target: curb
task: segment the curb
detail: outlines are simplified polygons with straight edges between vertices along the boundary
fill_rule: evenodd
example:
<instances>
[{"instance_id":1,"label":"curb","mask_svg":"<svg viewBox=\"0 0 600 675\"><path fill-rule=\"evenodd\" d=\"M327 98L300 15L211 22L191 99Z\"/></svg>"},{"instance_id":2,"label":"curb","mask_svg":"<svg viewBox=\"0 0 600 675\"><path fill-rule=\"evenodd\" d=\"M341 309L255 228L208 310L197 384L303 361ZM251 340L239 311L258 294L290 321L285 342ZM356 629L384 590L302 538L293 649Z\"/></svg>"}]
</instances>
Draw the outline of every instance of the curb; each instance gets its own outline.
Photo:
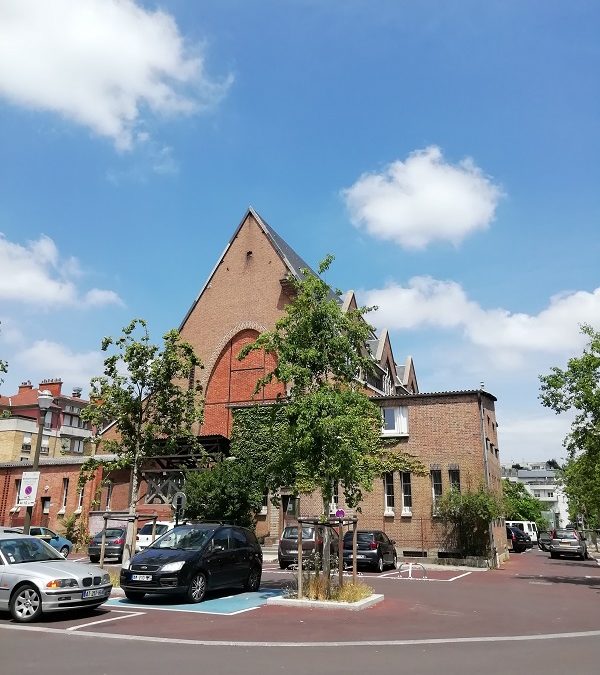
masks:
<instances>
[{"instance_id":1,"label":"curb","mask_svg":"<svg viewBox=\"0 0 600 675\"><path fill-rule=\"evenodd\" d=\"M268 598L266 604L269 605L286 606L310 609L314 608L335 610L340 609L350 611L359 611L375 605L384 600L384 594L374 594L366 599L351 603L347 602L323 601L290 598L274 597Z\"/></svg>"}]
</instances>

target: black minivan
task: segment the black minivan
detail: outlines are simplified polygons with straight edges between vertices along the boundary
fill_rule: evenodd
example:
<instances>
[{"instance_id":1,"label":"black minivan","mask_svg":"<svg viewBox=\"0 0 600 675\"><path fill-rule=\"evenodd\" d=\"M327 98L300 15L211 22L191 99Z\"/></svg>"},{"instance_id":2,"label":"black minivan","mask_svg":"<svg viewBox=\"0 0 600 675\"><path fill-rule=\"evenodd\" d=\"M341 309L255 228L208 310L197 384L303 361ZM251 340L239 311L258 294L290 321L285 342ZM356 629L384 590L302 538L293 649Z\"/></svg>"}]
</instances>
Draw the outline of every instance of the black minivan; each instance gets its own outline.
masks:
<instances>
[{"instance_id":1,"label":"black minivan","mask_svg":"<svg viewBox=\"0 0 600 675\"><path fill-rule=\"evenodd\" d=\"M262 570L262 550L255 535L249 530L238 526L210 523L180 525L166 533L141 552L135 555L121 570L120 584L127 598L134 601L140 600L147 594L168 594L184 596L188 602L197 603L203 600L207 590L240 586L250 591L257 591L260 585Z\"/></svg>"}]
</instances>

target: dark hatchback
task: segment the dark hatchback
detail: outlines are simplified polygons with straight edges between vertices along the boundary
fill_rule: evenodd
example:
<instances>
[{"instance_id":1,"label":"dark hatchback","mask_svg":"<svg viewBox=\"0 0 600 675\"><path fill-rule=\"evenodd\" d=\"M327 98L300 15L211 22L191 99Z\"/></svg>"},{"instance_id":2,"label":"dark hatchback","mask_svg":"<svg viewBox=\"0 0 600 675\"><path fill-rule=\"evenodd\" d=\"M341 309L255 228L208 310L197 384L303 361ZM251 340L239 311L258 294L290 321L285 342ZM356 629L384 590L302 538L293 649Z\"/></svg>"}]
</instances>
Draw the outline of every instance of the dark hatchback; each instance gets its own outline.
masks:
<instances>
[{"instance_id":1,"label":"dark hatchback","mask_svg":"<svg viewBox=\"0 0 600 675\"><path fill-rule=\"evenodd\" d=\"M117 558L118 562L122 560L126 535L126 530L123 528L107 528L105 537L105 558ZM88 555L91 563L99 563L101 554L102 532L99 532L92 537L88 546Z\"/></svg>"},{"instance_id":2,"label":"dark hatchback","mask_svg":"<svg viewBox=\"0 0 600 675\"><path fill-rule=\"evenodd\" d=\"M506 526L506 530L509 549L516 553L523 552L532 546L531 537L518 528L510 526Z\"/></svg>"},{"instance_id":3,"label":"dark hatchback","mask_svg":"<svg viewBox=\"0 0 600 675\"><path fill-rule=\"evenodd\" d=\"M358 530L357 535L357 567L368 566L379 572L383 571L384 567L389 566L395 568L397 567L397 554L395 548L395 541L391 540L384 532L375 530ZM349 531L344 535L343 544L343 549L344 565L348 566L352 565L353 532Z\"/></svg>"},{"instance_id":4,"label":"dark hatchback","mask_svg":"<svg viewBox=\"0 0 600 675\"><path fill-rule=\"evenodd\" d=\"M207 591L220 588L242 587L250 591L257 591L260 585L262 570L262 550L254 533L242 527L209 523L181 525L166 533L141 552L135 555L121 570L120 584L127 598L138 602L147 594L182 595L188 602L197 603L203 599Z\"/></svg>"}]
</instances>

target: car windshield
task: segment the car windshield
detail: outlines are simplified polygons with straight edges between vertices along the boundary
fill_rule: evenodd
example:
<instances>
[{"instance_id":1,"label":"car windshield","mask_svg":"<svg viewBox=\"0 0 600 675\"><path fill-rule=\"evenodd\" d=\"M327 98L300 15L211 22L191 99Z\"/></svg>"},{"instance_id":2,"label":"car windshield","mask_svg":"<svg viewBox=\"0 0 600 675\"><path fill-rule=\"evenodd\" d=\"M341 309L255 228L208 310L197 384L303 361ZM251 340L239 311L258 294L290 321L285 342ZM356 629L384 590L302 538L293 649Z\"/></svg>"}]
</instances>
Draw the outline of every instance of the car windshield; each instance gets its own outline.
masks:
<instances>
[{"instance_id":1,"label":"car windshield","mask_svg":"<svg viewBox=\"0 0 600 675\"><path fill-rule=\"evenodd\" d=\"M53 548L40 539L34 538L21 538L17 539L8 539L0 540L0 552L9 564L14 564L36 562L43 562L53 560L64 560L64 558Z\"/></svg>"},{"instance_id":2,"label":"car windshield","mask_svg":"<svg viewBox=\"0 0 600 675\"><path fill-rule=\"evenodd\" d=\"M138 535L144 535L151 536L153 527L152 523L148 523L143 526L139 531ZM164 534L169 528L169 526L164 524L156 524L156 528L155 532L157 536Z\"/></svg>"},{"instance_id":3,"label":"car windshield","mask_svg":"<svg viewBox=\"0 0 600 675\"><path fill-rule=\"evenodd\" d=\"M289 526L284 529L283 535L283 539L298 539L298 526ZM312 539L314 535L314 527L306 527L302 526L302 539Z\"/></svg>"},{"instance_id":4,"label":"car windshield","mask_svg":"<svg viewBox=\"0 0 600 675\"><path fill-rule=\"evenodd\" d=\"M557 530L556 533L555 538L560 539L570 539L574 540L578 538L574 530Z\"/></svg>"},{"instance_id":5,"label":"car windshield","mask_svg":"<svg viewBox=\"0 0 600 675\"><path fill-rule=\"evenodd\" d=\"M193 550L200 550L212 536L215 530L212 528L188 526L180 526L166 533L155 541L149 548L154 549Z\"/></svg>"},{"instance_id":6,"label":"car windshield","mask_svg":"<svg viewBox=\"0 0 600 675\"><path fill-rule=\"evenodd\" d=\"M374 537L373 533L363 533L359 532L357 535L357 542L362 543L368 543L372 541ZM347 532L344 536L344 542L352 541L353 536L353 532Z\"/></svg>"}]
</instances>

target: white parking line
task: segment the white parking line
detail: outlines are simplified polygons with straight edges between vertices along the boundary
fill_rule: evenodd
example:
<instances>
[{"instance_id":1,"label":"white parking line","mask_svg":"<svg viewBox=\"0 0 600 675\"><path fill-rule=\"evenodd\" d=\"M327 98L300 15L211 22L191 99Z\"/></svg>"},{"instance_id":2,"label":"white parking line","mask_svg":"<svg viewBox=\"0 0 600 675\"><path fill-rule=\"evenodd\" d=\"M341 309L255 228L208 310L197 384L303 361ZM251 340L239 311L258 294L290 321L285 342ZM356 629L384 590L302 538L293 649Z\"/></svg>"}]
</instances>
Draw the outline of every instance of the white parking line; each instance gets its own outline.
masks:
<instances>
[{"instance_id":1,"label":"white parking line","mask_svg":"<svg viewBox=\"0 0 600 675\"><path fill-rule=\"evenodd\" d=\"M118 616L106 619L85 623L70 627L65 630L69 631L73 631L90 626L114 621L124 619L130 618L141 615L145 614L145 612L126 612L118 610L111 610L111 614L113 612L122 614L126 614L122 616Z\"/></svg>"}]
</instances>

